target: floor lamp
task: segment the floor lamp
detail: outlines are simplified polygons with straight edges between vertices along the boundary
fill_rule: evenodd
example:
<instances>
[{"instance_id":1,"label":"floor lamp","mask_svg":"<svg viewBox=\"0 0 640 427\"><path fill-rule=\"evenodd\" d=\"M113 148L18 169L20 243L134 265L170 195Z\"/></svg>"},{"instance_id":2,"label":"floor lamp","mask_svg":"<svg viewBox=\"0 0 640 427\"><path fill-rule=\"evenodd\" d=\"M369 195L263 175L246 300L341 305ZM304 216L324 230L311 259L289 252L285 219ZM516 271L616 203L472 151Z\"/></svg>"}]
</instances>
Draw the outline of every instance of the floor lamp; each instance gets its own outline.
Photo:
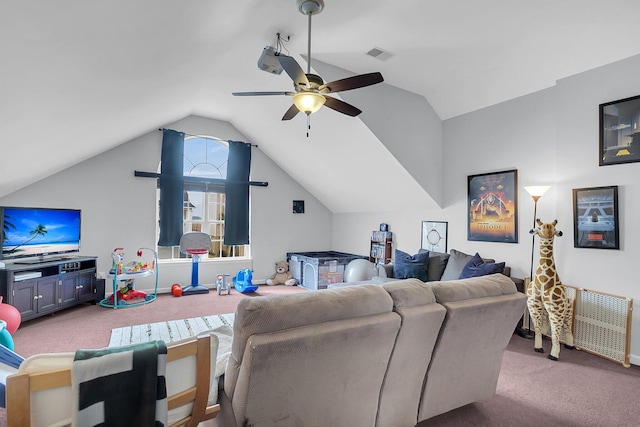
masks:
<instances>
[{"instance_id":1,"label":"floor lamp","mask_svg":"<svg viewBox=\"0 0 640 427\"><path fill-rule=\"evenodd\" d=\"M533 226L532 230L536 228L537 212L537 202L542 196L551 186L525 186L524 188L534 200L534 205ZM534 232L532 235L531 259L530 270L530 275L529 277L530 281L533 281L533 266L534 260L535 242L535 238L536 234ZM528 334L531 335L530 320L529 315L527 317L527 324Z\"/></svg>"}]
</instances>

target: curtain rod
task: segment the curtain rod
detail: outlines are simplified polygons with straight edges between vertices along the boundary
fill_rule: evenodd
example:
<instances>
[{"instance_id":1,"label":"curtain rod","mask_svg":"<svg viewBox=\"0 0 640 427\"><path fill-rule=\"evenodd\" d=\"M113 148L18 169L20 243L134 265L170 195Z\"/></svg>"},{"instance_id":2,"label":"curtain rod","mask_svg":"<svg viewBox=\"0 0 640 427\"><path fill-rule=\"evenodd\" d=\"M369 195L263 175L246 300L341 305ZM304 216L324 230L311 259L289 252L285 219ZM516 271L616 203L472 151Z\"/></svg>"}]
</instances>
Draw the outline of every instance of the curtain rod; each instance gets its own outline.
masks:
<instances>
[{"instance_id":1,"label":"curtain rod","mask_svg":"<svg viewBox=\"0 0 640 427\"><path fill-rule=\"evenodd\" d=\"M223 139L219 138L210 136L206 136L206 138L228 143L229 142L234 140L232 140ZM187 136L194 137L203 137L203 135L195 135L180 131L176 131L176 132L180 132ZM162 131L167 130L171 130L175 131L176 130L165 128L160 128L157 130ZM249 144L253 147L258 147L258 145L256 144Z\"/></svg>"},{"instance_id":2,"label":"curtain rod","mask_svg":"<svg viewBox=\"0 0 640 427\"><path fill-rule=\"evenodd\" d=\"M177 177L164 175L173 180L181 180L186 183L222 184L241 184L253 186L266 187L268 186L268 182L260 181L250 181L232 180L209 178L189 176L181 176ZM134 177L158 178L156 179L162 178L162 174L134 170Z\"/></svg>"}]
</instances>

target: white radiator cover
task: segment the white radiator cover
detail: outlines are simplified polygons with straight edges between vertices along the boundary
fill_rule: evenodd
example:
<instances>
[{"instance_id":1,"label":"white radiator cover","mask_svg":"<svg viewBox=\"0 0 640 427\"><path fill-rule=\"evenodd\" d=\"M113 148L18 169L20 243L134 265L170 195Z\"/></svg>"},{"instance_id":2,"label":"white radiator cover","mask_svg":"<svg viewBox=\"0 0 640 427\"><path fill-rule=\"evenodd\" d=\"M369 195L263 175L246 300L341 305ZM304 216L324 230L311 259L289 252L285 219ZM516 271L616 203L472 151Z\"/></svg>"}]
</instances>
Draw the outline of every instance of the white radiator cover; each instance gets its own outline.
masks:
<instances>
[{"instance_id":1,"label":"white radiator cover","mask_svg":"<svg viewBox=\"0 0 640 427\"><path fill-rule=\"evenodd\" d=\"M575 345L580 349L599 355L622 364L626 367L630 367L630 342L632 307L633 302L631 298L602 293L590 290L566 286L568 292L574 301L574 319L573 323Z\"/></svg>"},{"instance_id":2,"label":"white radiator cover","mask_svg":"<svg viewBox=\"0 0 640 427\"><path fill-rule=\"evenodd\" d=\"M633 302L631 298L625 297L564 285L568 296L572 299L574 307L573 314L573 322L574 343L577 348L621 364L626 367L630 367L630 343ZM543 334L550 336L548 318L544 315L542 328ZM533 327L533 323L526 312L525 320ZM561 341L564 341L564 329L561 335ZM528 283L529 278L525 278L525 287Z\"/></svg>"}]
</instances>

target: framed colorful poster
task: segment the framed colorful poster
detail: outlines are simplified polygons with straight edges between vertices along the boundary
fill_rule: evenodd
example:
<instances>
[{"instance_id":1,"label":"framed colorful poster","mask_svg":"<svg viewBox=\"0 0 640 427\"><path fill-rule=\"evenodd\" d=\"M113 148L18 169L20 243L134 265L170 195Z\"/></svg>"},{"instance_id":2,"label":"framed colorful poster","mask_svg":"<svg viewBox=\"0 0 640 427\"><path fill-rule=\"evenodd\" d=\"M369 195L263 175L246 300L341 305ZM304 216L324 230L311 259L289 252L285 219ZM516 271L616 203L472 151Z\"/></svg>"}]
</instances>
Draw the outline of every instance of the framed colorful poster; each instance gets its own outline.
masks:
<instances>
[{"instance_id":1,"label":"framed colorful poster","mask_svg":"<svg viewBox=\"0 0 640 427\"><path fill-rule=\"evenodd\" d=\"M614 186L573 189L574 225L574 247L583 248L619 249L618 195L618 186Z\"/></svg>"},{"instance_id":2,"label":"framed colorful poster","mask_svg":"<svg viewBox=\"0 0 640 427\"><path fill-rule=\"evenodd\" d=\"M423 221L422 224L421 245L421 249L425 249L431 251L445 253L447 252L447 243L448 223L440 221Z\"/></svg>"},{"instance_id":3,"label":"framed colorful poster","mask_svg":"<svg viewBox=\"0 0 640 427\"><path fill-rule=\"evenodd\" d=\"M518 243L517 210L517 169L498 172L468 176L468 240L475 241Z\"/></svg>"}]
</instances>

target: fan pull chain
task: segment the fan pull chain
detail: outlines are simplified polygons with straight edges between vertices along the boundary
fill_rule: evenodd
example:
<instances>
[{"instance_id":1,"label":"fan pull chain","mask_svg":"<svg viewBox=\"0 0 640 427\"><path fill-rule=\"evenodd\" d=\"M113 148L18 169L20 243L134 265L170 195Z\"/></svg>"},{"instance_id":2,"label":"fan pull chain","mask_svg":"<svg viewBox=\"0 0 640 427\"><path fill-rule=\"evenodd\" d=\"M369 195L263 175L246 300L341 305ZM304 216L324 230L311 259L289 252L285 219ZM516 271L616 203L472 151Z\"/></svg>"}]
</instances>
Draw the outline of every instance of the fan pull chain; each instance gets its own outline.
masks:
<instances>
[{"instance_id":1,"label":"fan pull chain","mask_svg":"<svg viewBox=\"0 0 640 427\"><path fill-rule=\"evenodd\" d=\"M310 114L307 114L307 131L306 135L308 139L310 132Z\"/></svg>"}]
</instances>

